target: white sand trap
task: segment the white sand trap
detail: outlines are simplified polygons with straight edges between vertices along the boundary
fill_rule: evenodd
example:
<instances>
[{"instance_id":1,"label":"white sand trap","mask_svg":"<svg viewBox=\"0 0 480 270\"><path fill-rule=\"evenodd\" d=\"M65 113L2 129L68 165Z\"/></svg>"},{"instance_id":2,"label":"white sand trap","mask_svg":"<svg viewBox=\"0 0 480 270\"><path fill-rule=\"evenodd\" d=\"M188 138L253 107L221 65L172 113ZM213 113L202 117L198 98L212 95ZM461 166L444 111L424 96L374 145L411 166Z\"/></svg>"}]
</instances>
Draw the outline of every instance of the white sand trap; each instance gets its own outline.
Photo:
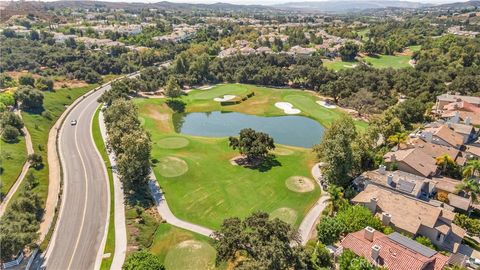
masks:
<instances>
[{"instance_id":1,"label":"white sand trap","mask_svg":"<svg viewBox=\"0 0 480 270\"><path fill-rule=\"evenodd\" d=\"M208 90L213 88L213 86L211 85L205 85L198 88L200 90Z\"/></svg>"},{"instance_id":2,"label":"white sand trap","mask_svg":"<svg viewBox=\"0 0 480 270\"><path fill-rule=\"evenodd\" d=\"M237 96L233 95L224 95L223 98L214 98L214 101L221 102L223 102L231 100L235 98Z\"/></svg>"},{"instance_id":3,"label":"white sand trap","mask_svg":"<svg viewBox=\"0 0 480 270\"><path fill-rule=\"evenodd\" d=\"M334 109L338 106L334 105L328 104L324 101L316 101L316 103L326 108L330 109Z\"/></svg>"},{"instance_id":4,"label":"white sand trap","mask_svg":"<svg viewBox=\"0 0 480 270\"><path fill-rule=\"evenodd\" d=\"M298 109L293 108L293 105L291 103L287 102L278 102L274 104L277 108L281 109L287 114L299 114L301 111Z\"/></svg>"}]
</instances>

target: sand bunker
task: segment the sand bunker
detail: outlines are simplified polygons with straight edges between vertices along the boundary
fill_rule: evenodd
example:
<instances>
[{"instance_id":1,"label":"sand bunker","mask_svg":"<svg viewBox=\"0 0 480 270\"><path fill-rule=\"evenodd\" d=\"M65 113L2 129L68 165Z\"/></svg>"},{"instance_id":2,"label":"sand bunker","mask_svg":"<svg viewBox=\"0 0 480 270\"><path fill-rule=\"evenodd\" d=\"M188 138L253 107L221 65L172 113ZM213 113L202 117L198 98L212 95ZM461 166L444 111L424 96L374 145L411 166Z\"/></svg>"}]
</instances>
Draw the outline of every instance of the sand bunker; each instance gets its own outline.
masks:
<instances>
[{"instance_id":1,"label":"sand bunker","mask_svg":"<svg viewBox=\"0 0 480 270\"><path fill-rule=\"evenodd\" d=\"M295 224L295 223L297 219L297 212L293 209L285 207L284 207L274 210L270 215L270 216L272 219L277 218L283 221L292 225Z\"/></svg>"},{"instance_id":2,"label":"sand bunker","mask_svg":"<svg viewBox=\"0 0 480 270\"><path fill-rule=\"evenodd\" d=\"M274 104L277 108L281 109L287 114L299 114L301 111L298 109L293 108L293 105L291 103L287 102L278 102Z\"/></svg>"},{"instance_id":3,"label":"sand bunker","mask_svg":"<svg viewBox=\"0 0 480 270\"><path fill-rule=\"evenodd\" d=\"M292 176L287 179L285 183L288 189L293 190L291 191L303 193L313 191L315 187L315 186L314 182L310 179L306 177L300 176Z\"/></svg>"},{"instance_id":4,"label":"sand bunker","mask_svg":"<svg viewBox=\"0 0 480 270\"><path fill-rule=\"evenodd\" d=\"M334 109L338 106L335 105L329 104L327 102L323 101L316 101L316 103L326 108L330 109Z\"/></svg>"},{"instance_id":5,"label":"sand bunker","mask_svg":"<svg viewBox=\"0 0 480 270\"><path fill-rule=\"evenodd\" d=\"M231 100L235 98L237 96L233 95L224 95L223 98L218 98L220 97L214 98L214 101L219 102L223 102Z\"/></svg>"},{"instance_id":6,"label":"sand bunker","mask_svg":"<svg viewBox=\"0 0 480 270\"><path fill-rule=\"evenodd\" d=\"M213 86L211 85L205 85L198 88L200 90L208 90L213 88Z\"/></svg>"}]
</instances>

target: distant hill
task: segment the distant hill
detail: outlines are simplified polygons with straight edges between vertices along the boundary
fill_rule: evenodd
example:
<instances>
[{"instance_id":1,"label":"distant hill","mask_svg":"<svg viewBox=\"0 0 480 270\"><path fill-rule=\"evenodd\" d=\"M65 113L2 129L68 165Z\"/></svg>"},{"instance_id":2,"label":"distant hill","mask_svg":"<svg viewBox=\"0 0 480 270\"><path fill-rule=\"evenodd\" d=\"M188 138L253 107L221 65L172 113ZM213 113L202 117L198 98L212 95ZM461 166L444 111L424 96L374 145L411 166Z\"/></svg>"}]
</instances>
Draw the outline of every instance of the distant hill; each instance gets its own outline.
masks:
<instances>
[{"instance_id":1,"label":"distant hill","mask_svg":"<svg viewBox=\"0 0 480 270\"><path fill-rule=\"evenodd\" d=\"M95 1L87 1L89 0L79 1L61 1L45 2L44 4L48 7L90 8L100 8L98 7L117 9L128 9L132 10L137 9L152 8L172 10L211 10L228 12L229 11L237 11L254 12L274 10L273 7L258 5L238 5L225 3L203 4L176 3L164 1L153 3L141 3L117 2Z\"/></svg>"},{"instance_id":2,"label":"distant hill","mask_svg":"<svg viewBox=\"0 0 480 270\"><path fill-rule=\"evenodd\" d=\"M273 7L281 9L293 9L307 11L329 12L338 13L360 11L373 9L394 8L406 8L413 9L431 6L430 4L425 4L417 2L390 0L378 1L380 0L340 0L336 1L330 0L329 1L309 2L290 2L282 4L273 5Z\"/></svg>"},{"instance_id":3,"label":"distant hill","mask_svg":"<svg viewBox=\"0 0 480 270\"><path fill-rule=\"evenodd\" d=\"M461 2L449 3L437 5L436 5L431 8L446 10L454 10L469 9L473 9L476 7L480 7L480 1L476 0L472 0L474 1Z\"/></svg>"}]
</instances>

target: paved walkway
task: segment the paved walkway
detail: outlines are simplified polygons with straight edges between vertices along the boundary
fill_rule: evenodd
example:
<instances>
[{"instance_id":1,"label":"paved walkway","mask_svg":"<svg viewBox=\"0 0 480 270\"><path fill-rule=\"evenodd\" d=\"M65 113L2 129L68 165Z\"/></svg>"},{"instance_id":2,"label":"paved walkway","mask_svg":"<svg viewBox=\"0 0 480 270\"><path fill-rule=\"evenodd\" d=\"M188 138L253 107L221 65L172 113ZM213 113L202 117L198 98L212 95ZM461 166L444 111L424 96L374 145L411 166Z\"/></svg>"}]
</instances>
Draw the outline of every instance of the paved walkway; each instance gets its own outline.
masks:
<instances>
[{"instance_id":1,"label":"paved walkway","mask_svg":"<svg viewBox=\"0 0 480 270\"><path fill-rule=\"evenodd\" d=\"M322 195L313 207L309 211L302 221L299 227L299 232L301 239L301 245L305 245L310 238L311 234L315 229L316 224L323 211L327 205L328 195L324 193L320 183L322 176L319 166L320 162L314 165L311 171L312 175L322 191Z\"/></svg>"},{"instance_id":2,"label":"paved walkway","mask_svg":"<svg viewBox=\"0 0 480 270\"><path fill-rule=\"evenodd\" d=\"M10 201L13 196L17 191L26 175L30 167L30 163L27 159L24 164L22 168L22 170L20 174L17 178L13 186L11 187L6 195L0 205L0 217L2 217L3 216ZM31 137L26 127L22 127L22 131L24 135L27 151L27 156L33 154L34 152L33 146L32 144ZM17 111L16 109L15 114L22 118L21 113L18 109Z\"/></svg>"},{"instance_id":3,"label":"paved walkway","mask_svg":"<svg viewBox=\"0 0 480 270\"><path fill-rule=\"evenodd\" d=\"M112 262L110 269L121 269L124 262L126 256L127 246L127 238L125 216L124 194L123 190L123 186L115 170L112 169L113 180L114 184L114 218L115 242L115 249ZM104 121L103 114L104 113L100 112L99 119L100 125L100 129L102 136L103 140L106 146L107 136L106 127ZM109 160L112 168L115 168L115 157L112 151L109 154Z\"/></svg>"}]
</instances>

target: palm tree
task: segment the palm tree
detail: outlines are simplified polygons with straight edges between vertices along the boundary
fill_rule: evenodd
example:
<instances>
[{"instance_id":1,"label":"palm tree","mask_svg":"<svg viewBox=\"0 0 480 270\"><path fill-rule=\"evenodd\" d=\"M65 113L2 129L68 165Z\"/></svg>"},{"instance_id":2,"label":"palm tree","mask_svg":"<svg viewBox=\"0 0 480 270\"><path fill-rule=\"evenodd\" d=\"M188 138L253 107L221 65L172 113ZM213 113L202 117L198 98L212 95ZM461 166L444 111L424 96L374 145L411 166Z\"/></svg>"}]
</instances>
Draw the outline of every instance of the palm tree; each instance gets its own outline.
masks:
<instances>
[{"instance_id":1,"label":"palm tree","mask_svg":"<svg viewBox=\"0 0 480 270\"><path fill-rule=\"evenodd\" d=\"M463 170L463 175L465 179L471 178L476 176L478 177L480 173L480 160L469 160L471 161L467 161L467 165Z\"/></svg>"},{"instance_id":2,"label":"palm tree","mask_svg":"<svg viewBox=\"0 0 480 270\"><path fill-rule=\"evenodd\" d=\"M480 184L477 179L471 178L467 179L465 179L456 187L457 191L463 191L471 197L472 201L473 202L477 203L480 195Z\"/></svg>"},{"instance_id":3,"label":"palm tree","mask_svg":"<svg viewBox=\"0 0 480 270\"><path fill-rule=\"evenodd\" d=\"M331 185L328 187L329 199L326 201L330 203L329 204L326 210L329 216L333 216L340 208L340 207L346 203L346 200L344 199L343 188L335 185Z\"/></svg>"},{"instance_id":4,"label":"palm tree","mask_svg":"<svg viewBox=\"0 0 480 270\"><path fill-rule=\"evenodd\" d=\"M436 159L436 165L442 166L442 171L445 175L448 166L449 164L453 164L456 162L447 154L443 154L445 155L438 156Z\"/></svg>"}]
</instances>

